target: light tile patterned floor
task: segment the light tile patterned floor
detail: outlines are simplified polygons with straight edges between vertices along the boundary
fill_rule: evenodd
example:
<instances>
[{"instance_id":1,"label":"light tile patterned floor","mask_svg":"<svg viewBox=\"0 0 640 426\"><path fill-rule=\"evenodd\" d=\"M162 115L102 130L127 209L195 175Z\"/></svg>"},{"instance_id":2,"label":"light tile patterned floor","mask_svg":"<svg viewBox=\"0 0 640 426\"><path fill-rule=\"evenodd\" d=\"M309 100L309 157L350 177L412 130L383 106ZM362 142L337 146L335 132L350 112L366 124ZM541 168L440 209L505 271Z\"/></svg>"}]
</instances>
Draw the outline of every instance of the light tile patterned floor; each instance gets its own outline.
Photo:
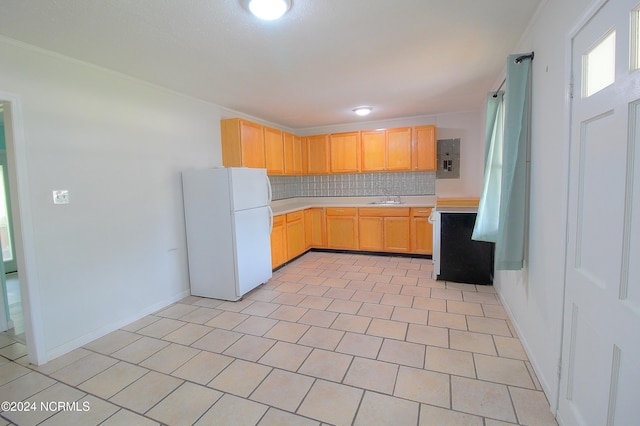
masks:
<instances>
[{"instance_id":1,"label":"light tile patterned floor","mask_svg":"<svg viewBox=\"0 0 640 426\"><path fill-rule=\"evenodd\" d=\"M310 252L273 274L273 279L235 303L191 296L40 367L26 365L24 346L0 334L0 401L88 401L91 411L1 412L0 424L87 425L289 425L495 425L514 424L557 425L517 336L492 287L440 282L431 279L432 262L426 259Z\"/></svg>"}]
</instances>

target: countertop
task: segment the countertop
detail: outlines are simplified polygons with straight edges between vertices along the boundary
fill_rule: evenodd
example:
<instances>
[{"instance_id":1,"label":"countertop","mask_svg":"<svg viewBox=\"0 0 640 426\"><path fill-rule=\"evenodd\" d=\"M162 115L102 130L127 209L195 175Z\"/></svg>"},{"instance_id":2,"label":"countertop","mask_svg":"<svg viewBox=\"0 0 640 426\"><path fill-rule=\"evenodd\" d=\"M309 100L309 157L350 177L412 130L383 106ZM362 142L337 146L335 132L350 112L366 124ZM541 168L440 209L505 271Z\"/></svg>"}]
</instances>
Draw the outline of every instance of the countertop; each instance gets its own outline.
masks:
<instances>
[{"instance_id":1,"label":"countertop","mask_svg":"<svg viewBox=\"0 0 640 426\"><path fill-rule=\"evenodd\" d=\"M371 204L369 203L380 201L384 198L380 196L368 197L299 197L273 201L271 205L274 215L278 215L313 207L374 207L391 208L424 207L432 207L436 205L436 195L429 196L401 196L401 204L383 205L385 204Z\"/></svg>"}]
</instances>

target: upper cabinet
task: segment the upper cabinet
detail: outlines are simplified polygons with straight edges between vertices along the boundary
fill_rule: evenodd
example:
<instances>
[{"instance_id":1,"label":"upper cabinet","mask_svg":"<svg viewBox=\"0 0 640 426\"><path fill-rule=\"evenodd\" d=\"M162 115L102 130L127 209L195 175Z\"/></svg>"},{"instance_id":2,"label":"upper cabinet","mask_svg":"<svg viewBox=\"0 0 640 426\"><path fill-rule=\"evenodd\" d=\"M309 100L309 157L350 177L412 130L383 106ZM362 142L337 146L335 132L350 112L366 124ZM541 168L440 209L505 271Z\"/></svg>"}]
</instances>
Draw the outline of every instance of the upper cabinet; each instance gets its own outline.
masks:
<instances>
[{"instance_id":1,"label":"upper cabinet","mask_svg":"<svg viewBox=\"0 0 640 426\"><path fill-rule=\"evenodd\" d=\"M406 171L411 170L411 157L412 145L411 141L412 135L412 129L408 127L404 128L387 129L387 170L392 171Z\"/></svg>"},{"instance_id":2,"label":"upper cabinet","mask_svg":"<svg viewBox=\"0 0 640 426\"><path fill-rule=\"evenodd\" d=\"M285 174L284 157L284 149L283 132L279 130L266 127L264 127L264 138L265 160L268 175L281 175Z\"/></svg>"},{"instance_id":3,"label":"upper cabinet","mask_svg":"<svg viewBox=\"0 0 640 426\"><path fill-rule=\"evenodd\" d=\"M330 134L330 169L332 173L352 173L360 171L360 132L349 132L347 133Z\"/></svg>"},{"instance_id":4,"label":"upper cabinet","mask_svg":"<svg viewBox=\"0 0 640 426\"><path fill-rule=\"evenodd\" d=\"M413 147L412 170L417 171L436 171L436 128L433 124L428 126L419 126L414 128Z\"/></svg>"},{"instance_id":5,"label":"upper cabinet","mask_svg":"<svg viewBox=\"0 0 640 426\"><path fill-rule=\"evenodd\" d=\"M362 165L361 169L363 172L367 171L382 171L386 170L387 146L387 142L386 140L387 134L386 130L373 130L369 131L361 131L361 149Z\"/></svg>"},{"instance_id":6,"label":"upper cabinet","mask_svg":"<svg viewBox=\"0 0 640 426\"><path fill-rule=\"evenodd\" d=\"M307 156L307 174L325 174L329 173L329 144L328 135L317 135L311 136L305 138Z\"/></svg>"},{"instance_id":7,"label":"upper cabinet","mask_svg":"<svg viewBox=\"0 0 640 426\"><path fill-rule=\"evenodd\" d=\"M302 138L286 132L283 134L284 144L284 175L299 175L303 173L303 159Z\"/></svg>"},{"instance_id":8,"label":"upper cabinet","mask_svg":"<svg viewBox=\"0 0 640 426\"><path fill-rule=\"evenodd\" d=\"M252 122L237 118L221 120L222 151L223 165L227 167L237 167L266 168L265 157L264 135L263 126Z\"/></svg>"},{"instance_id":9,"label":"upper cabinet","mask_svg":"<svg viewBox=\"0 0 640 426\"><path fill-rule=\"evenodd\" d=\"M301 137L239 118L221 120L223 166L236 167L266 168L269 175L291 175L396 171L436 171L436 127L433 125L317 135Z\"/></svg>"},{"instance_id":10,"label":"upper cabinet","mask_svg":"<svg viewBox=\"0 0 640 426\"><path fill-rule=\"evenodd\" d=\"M361 138L362 171L407 171L411 170L412 144L411 138L412 134L412 129L408 127L383 130L361 131Z\"/></svg>"}]
</instances>

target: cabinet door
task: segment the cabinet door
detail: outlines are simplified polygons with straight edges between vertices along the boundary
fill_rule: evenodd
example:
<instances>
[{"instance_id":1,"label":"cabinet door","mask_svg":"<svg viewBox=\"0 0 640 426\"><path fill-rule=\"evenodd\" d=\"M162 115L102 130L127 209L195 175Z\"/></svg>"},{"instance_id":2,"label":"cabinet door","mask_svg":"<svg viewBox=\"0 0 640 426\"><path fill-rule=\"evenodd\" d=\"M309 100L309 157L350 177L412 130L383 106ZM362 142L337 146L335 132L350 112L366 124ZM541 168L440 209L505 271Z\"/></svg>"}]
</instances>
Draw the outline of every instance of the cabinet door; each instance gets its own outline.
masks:
<instances>
[{"instance_id":1,"label":"cabinet door","mask_svg":"<svg viewBox=\"0 0 640 426\"><path fill-rule=\"evenodd\" d=\"M287 175L300 175L302 172L302 138L289 133L283 133L284 149L284 173Z\"/></svg>"},{"instance_id":2,"label":"cabinet door","mask_svg":"<svg viewBox=\"0 0 640 426\"><path fill-rule=\"evenodd\" d=\"M325 174L329 172L329 158L328 139L328 135L316 135L314 136L310 136L306 138L307 144L307 160L308 174Z\"/></svg>"},{"instance_id":3,"label":"cabinet door","mask_svg":"<svg viewBox=\"0 0 640 426\"><path fill-rule=\"evenodd\" d=\"M382 217L359 217L359 248L362 250L383 251L384 247L383 227L384 221Z\"/></svg>"},{"instance_id":4,"label":"cabinet door","mask_svg":"<svg viewBox=\"0 0 640 426\"><path fill-rule=\"evenodd\" d=\"M420 126L414 128L413 153L412 160L413 166L413 170L420 171L436 171L436 127L432 125L430 126Z\"/></svg>"},{"instance_id":5,"label":"cabinet door","mask_svg":"<svg viewBox=\"0 0 640 426\"><path fill-rule=\"evenodd\" d=\"M432 210L431 208L414 208L412 211L411 236L411 242L412 240L411 249L412 253L429 255L433 255L433 227L431 223L429 223L428 218Z\"/></svg>"},{"instance_id":6,"label":"cabinet door","mask_svg":"<svg viewBox=\"0 0 640 426\"><path fill-rule=\"evenodd\" d=\"M361 132L361 143L362 171L381 171L386 169L386 131L382 130L378 131L365 131Z\"/></svg>"},{"instance_id":7,"label":"cabinet door","mask_svg":"<svg viewBox=\"0 0 640 426\"><path fill-rule=\"evenodd\" d=\"M311 208L305 210L305 240L306 248L315 247L320 248L325 246L325 227L324 210L321 208Z\"/></svg>"},{"instance_id":8,"label":"cabinet door","mask_svg":"<svg viewBox=\"0 0 640 426\"><path fill-rule=\"evenodd\" d=\"M271 246L272 268L279 266L286 262L287 258L287 244L285 220L285 215L274 216L273 228L271 234Z\"/></svg>"},{"instance_id":9,"label":"cabinet door","mask_svg":"<svg viewBox=\"0 0 640 426\"><path fill-rule=\"evenodd\" d=\"M410 222L409 217L384 217L384 251L397 252L410 252Z\"/></svg>"},{"instance_id":10,"label":"cabinet door","mask_svg":"<svg viewBox=\"0 0 640 426\"><path fill-rule=\"evenodd\" d=\"M283 133L282 131L266 127L265 126L264 131L265 159L267 173L271 175L280 175L284 174L284 156Z\"/></svg>"},{"instance_id":11,"label":"cabinet door","mask_svg":"<svg viewBox=\"0 0 640 426\"><path fill-rule=\"evenodd\" d=\"M411 170L411 128L387 129L387 155L386 170L393 171L407 171Z\"/></svg>"},{"instance_id":12,"label":"cabinet door","mask_svg":"<svg viewBox=\"0 0 640 426\"><path fill-rule=\"evenodd\" d=\"M356 172L360 172L360 137L359 132L350 132L330 135L330 156L331 172L337 173Z\"/></svg>"},{"instance_id":13,"label":"cabinet door","mask_svg":"<svg viewBox=\"0 0 640 426\"><path fill-rule=\"evenodd\" d=\"M287 239L287 260L292 259L301 254L306 250L305 243L304 226L303 215L300 211L300 215L299 219L287 223L287 229L286 233Z\"/></svg>"},{"instance_id":14,"label":"cabinet door","mask_svg":"<svg viewBox=\"0 0 640 426\"><path fill-rule=\"evenodd\" d=\"M327 224L327 244L329 248L344 249L358 249L358 230L355 216L327 216L326 222Z\"/></svg>"},{"instance_id":15,"label":"cabinet door","mask_svg":"<svg viewBox=\"0 0 640 426\"><path fill-rule=\"evenodd\" d=\"M242 120L240 122L240 131L242 158L242 165L251 168L266 168L265 157L265 151L263 126Z\"/></svg>"}]
</instances>

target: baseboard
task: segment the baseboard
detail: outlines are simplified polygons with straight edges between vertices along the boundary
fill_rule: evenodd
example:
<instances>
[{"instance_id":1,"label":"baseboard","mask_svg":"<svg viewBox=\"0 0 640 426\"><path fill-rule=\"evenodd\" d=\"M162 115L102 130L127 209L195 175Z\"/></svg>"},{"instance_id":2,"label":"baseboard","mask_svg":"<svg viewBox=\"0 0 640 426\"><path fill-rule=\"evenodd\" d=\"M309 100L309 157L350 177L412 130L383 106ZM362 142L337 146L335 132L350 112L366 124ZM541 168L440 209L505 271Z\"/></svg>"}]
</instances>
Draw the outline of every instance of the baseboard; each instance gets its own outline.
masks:
<instances>
[{"instance_id":1,"label":"baseboard","mask_svg":"<svg viewBox=\"0 0 640 426\"><path fill-rule=\"evenodd\" d=\"M517 333L524 350L533 369L537 379L541 386L546 398L550 405L550 409L553 415L557 417L557 397L555 399L557 388L552 393L552 389L545 377L541 375L539 365L534 356L532 356L532 352L518 324L514 319L515 317L502 296L499 292L497 292L503 307L507 313ZM552 394L554 398L549 398Z\"/></svg>"},{"instance_id":2,"label":"baseboard","mask_svg":"<svg viewBox=\"0 0 640 426\"><path fill-rule=\"evenodd\" d=\"M117 330L142 318L147 315L154 313L190 295L190 289L188 288L181 292L164 300L154 304L124 319L111 323L92 332L79 337L69 342L51 349L46 352L46 363L58 357L83 346L86 344Z\"/></svg>"}]
</instances>

